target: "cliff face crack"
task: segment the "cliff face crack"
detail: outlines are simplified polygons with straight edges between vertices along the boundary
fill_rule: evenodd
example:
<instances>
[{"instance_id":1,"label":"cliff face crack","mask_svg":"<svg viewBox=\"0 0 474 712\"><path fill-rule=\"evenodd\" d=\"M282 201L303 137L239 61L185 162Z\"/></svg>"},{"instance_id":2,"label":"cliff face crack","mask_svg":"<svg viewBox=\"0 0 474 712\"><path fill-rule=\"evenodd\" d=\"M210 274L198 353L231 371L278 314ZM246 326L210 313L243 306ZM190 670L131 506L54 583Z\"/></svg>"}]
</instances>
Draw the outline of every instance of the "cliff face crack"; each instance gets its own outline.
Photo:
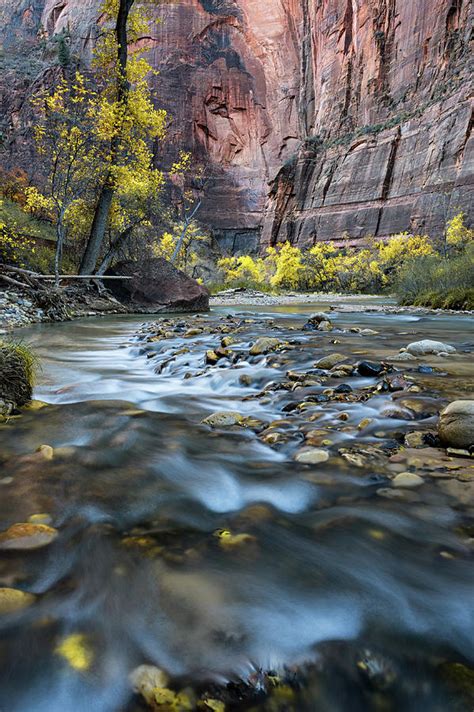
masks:
<instances>
[{"instance_id":1,"label":"cliff face crack","mask_svg":"<svg viewBox=\"0 0 474 712\"><path fill-rule=\"evenodd\" d=\"M382 186L381 196L381 200L384 201L388 198L392 182L396 158L401 138L401 132L400 128L397 128L396 133L391 145L390 155L388 159L386 172Z\"/></svg>"},{"instance_id":2,"label":"cliff face crack","mask_svg":"<svg viewBox=\"0 0 474 712\"><path fill-rule=\"evenodd\" d=\"M352 46L353 38L353 22L354 18L353 9L353 0L347 0L346 9L343 22L344 44L344 55L347 55Z\"/></svg>"},{"instance_id":3,"label":"cliff face crack","mask_svg":"<svg viewBox=\"0 0 474 712\"><path fill-rule=\"evenodd\" d=\"M465 151L472 133L474 125L474 109L472 109L469 121L467 125L466 131L456 156L457 165L460 166L463 162Z\"/></svg>"},{"instance_id":4,"label":"cliff face crack","mask_svg":"<svg viewBox=\"0 0 474 712\"><path fill-rule=\"evenodd\" d=\"M386 170L382 186L381 195L380 196L382 203L386 202L389 196L390 190L392 183L396 159L401 139L401 130L398 128L391 145L390 153L388 158ZM378 235L383 214L384 206L382 205L378 212L377 221L374 236Z\"/></svg>"}]
</instances>

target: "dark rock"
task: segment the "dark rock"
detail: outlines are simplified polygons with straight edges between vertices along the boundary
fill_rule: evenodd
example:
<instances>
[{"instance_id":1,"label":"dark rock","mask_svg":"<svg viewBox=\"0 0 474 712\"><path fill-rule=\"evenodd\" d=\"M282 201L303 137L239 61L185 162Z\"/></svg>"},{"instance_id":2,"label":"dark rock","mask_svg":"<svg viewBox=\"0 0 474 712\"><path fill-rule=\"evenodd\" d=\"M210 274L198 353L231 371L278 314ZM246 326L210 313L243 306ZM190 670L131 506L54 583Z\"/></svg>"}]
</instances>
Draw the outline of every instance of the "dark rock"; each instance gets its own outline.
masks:
<instances>
[{"instance_id":1,"label":"dark rock","mask_svg":"<svg viewBox=\"0 0 474 712\"><path fill-rule=\"evenodd\" d=\"M352 387L348 384L340 384L334 389L334 393L341 394L350 393L353 391Z\"/></svg>"},{"instance_id":2,"label":"dark rock","mask_svg":"<svg viewBox=\"0 0 474 712\"><path fill-rule=\"evenodd\" d=\"M307 397L306 396L306 401L310 402L319 403L328 402L329 400L329 396L325 394L314 394L316 395L311 395Z\"/></svg>"},{"instance_id":3,"label":"dark rock","mask_svg":"<svg viewBox=\"0 0 474 712\"><path fill-rule=\"evenodd\" d=\"M364 377L375 377L381 374L385 370L383 364L365 361L361 361L357 366L357 370L360 375Z\"/></svg>"},{"instance_id":4,"label":"dark rock","mask_svg":"<svg viewBox=\"0 0 474 712\"><path fill-rule=\"evenodd\" d=\"M133 280L111 280L109 285L116 298L132 307L138 312L149 313L153 312L174 311L178 312L207 311L209 307L209 293L206 288L162 258L156 258L140 263L132 261L121 262L107 273L112 275L133 276Z\"/></svg>"},{"instance_id":5,"label":"dark rock","mask_svg":"<svg viewBox=\"0 0 474 712\"><path fill-rule=\"evenodd\" d=\"M388 387L391 392L406 390L411 384L401 375L397 375L392 378L388 379L387 380Z\"/></svg>"}]
</instances>

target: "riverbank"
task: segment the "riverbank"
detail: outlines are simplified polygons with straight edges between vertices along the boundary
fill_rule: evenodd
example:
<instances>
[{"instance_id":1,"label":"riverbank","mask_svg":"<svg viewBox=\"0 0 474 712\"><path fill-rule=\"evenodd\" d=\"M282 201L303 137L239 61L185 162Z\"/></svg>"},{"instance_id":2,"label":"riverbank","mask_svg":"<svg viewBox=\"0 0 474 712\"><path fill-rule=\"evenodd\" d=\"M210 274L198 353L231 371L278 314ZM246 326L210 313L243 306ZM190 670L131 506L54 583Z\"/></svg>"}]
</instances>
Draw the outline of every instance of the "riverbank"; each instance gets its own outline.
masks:
<instances>
[{"instance_id":1,"label":"riverbank","mask_svg":"<svg viewBox=\"0 0 474 712\"><path fill-rule=\"evenodd\" d=\"M328 305L331 311L347 312L356 312L363 311L384 313L440 314L474 314L474 311L469 311L434 309L428 307L406 306L397 305L395 298L385 295L351 294L314 292L310 293L284 292L277 294L272 294L250 289L228 289L211 296L210 301L211 307L262 306L293 306L315 304Z\"/></svg>"},{"instance_id":2,"label":"riverbank","mask_svg":"<svg viewBox=\"0 0 474 712\"><path fill-rule=\"evenodd\" d=\"M108 292L101 294L94 288L82 287L64 289L55 294L56 298L47 303L30 291L26 291L8 289L0 291L0 334L10 330L38 323L45 323L111 314L127 313L127 309ZM56 291L52 287L50 292Z\"/></svg>"},{"instance_id":3,"label":"riverbank","mask_svg":"<svg viewBox=\"0 0 474 712\"><path fill-rule=\"evenodd\" d=\"M95 287L69 287L62 290L63 298L61 308L58 312L57 305L47 305L39 306L30 293L12 289L0 290L0 333L37 323L46 323L117 314L135 314L134 309L121 303L107 291L99 293ZM310 305L319 305L332 311L347 313L369 312L374 313L427 315L432 314L474 314L469 312L397 305L394 299L386 296L376 295L312 293L285 292L277 295L251 290L229 289L212 296L209 303L211 308L248 306L253 307L266 307Z\"/></svg>"}]
</instances>

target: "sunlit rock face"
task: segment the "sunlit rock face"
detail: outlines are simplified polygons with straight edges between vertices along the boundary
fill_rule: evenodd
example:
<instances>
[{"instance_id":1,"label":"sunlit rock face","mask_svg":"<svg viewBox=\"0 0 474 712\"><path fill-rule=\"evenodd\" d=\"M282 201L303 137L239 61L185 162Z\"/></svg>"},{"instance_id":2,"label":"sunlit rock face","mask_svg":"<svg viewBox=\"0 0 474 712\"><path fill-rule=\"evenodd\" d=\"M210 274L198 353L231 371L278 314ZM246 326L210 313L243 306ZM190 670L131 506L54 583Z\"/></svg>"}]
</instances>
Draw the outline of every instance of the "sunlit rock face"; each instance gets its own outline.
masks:
<instances>
[{"instance_id":1,"label":"sunlit rock face","mask_svg":"<svg viewBox=\"0 0 474 712\"><path fill-rule=\"evenodd\" d=\"M179 0L157 4L148 42L151 60L161 74L155 80L159 101L172 116L170 146L187 148L208 165L209 189L200 219L212 227L223 248L246 251L287 239L306 247L317 240L337 239L347 235L357 240L369 234L383 236L402 230L436 232L453 208L468 210L473 169L468 67L469 31L474 15L472 3L463 0L255 0ZM4 46L19 37L34 40L40 26L50 36L69 27L75 49L87 60L97 34L100 0L0 0L0 19L4 19Z\"/></svg>"}]
</instances>

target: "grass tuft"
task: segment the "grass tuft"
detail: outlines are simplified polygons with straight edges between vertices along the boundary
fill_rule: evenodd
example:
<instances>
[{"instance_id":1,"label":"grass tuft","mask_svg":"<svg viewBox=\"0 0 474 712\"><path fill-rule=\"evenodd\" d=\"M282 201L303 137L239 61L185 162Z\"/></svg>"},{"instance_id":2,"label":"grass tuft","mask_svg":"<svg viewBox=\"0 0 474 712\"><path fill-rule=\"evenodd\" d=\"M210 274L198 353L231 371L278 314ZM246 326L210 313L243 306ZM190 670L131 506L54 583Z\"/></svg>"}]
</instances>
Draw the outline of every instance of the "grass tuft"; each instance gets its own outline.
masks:
<instances>
[{"instance_id":1,"label":"grass tuft","mask_svg":"<svg viewBox=\"0 0 474 712\"><path fill-rule=\"evenodd\" d=\"M32 398L32 391L38 369L38 360L36 356L29 346L21 342L0 341L0 399L16 406L21 406L26 404Z\"/></svg>"}]
</instances>

